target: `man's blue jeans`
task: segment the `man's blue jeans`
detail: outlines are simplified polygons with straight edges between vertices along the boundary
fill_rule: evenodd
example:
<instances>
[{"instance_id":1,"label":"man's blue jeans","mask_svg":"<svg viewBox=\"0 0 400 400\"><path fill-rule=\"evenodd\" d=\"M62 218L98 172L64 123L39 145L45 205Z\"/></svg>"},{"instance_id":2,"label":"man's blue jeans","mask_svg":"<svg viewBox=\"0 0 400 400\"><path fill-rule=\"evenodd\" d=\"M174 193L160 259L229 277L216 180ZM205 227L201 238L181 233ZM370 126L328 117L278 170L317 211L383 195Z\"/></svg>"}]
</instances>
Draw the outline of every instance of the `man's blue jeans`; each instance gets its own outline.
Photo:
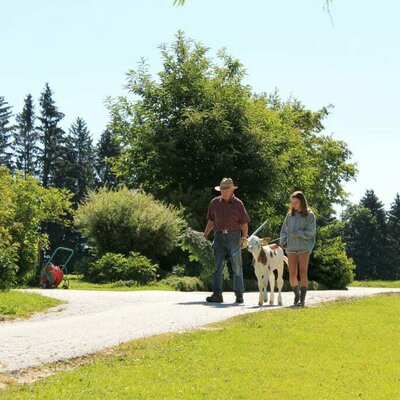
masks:
<instances>
[{"instance_id":1,"label":"man's blue jeans","mask_svg":"<svg viewBox=\"0 0 400 400\"><path fill-rule=\"evenodd\" d=\"M233 231L228 233L216 232L214 237L213 246L214 253L216 260L216 269L214 275L213 293L218 294L222 294L222 282L223 270L226 262L230 261L233 273L233 287L236 295L244 293L244 286L242 264L242 256L240 247L241 235L241 231Z\"/></svg>"}]
</instances>

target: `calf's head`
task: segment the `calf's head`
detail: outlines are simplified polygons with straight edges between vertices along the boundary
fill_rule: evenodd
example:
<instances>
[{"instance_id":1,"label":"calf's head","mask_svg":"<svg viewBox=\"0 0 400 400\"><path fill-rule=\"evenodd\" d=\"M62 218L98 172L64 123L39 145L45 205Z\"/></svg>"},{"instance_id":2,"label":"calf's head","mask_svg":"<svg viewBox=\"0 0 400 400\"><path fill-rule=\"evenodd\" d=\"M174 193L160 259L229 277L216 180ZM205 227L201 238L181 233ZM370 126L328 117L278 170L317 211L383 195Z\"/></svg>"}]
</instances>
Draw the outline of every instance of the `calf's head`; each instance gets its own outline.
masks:
<instances>
[{"instance_id":1,"label":"calf's head","mask_svg":"<svg viewBox=\"0 0 400 400\"><path fill-rule=\"evenodd\" d=\"M263 264L267 264L267 256L265 251L263 248L263 246L268 244L270 238L259 238L256 236L252 236L248 239L247 243L247 247L249 251L253 254L254 260ZM257 255L258 252L258 257Z\"/></svg>"},{"instance_id":2,"label":"calf's head","mask_svg":"<svg viewBox=\"0 0 400 400\"><path fill-rule=\"evenodd\" d=\"M250 236L248 240L247 241L247 247L250 252L255 251L261 248L263 247L261 246L267 245L270 239L271 238L260 238L256 236Z\"/></svg>"}]
</instances>

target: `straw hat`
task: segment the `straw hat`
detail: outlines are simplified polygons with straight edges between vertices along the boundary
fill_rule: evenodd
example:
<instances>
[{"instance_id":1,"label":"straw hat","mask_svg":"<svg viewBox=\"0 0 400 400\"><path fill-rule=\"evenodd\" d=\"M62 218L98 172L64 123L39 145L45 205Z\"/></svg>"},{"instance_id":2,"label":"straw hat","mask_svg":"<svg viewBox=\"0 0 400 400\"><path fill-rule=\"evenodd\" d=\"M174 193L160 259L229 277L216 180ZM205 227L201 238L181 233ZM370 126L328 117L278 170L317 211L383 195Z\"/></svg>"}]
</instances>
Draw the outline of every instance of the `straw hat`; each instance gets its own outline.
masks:
<instances>
[{"instance_id":1,"label":"straw hat","mask_svg":"<svg viewBox=\"0 0 400 400\"><path fill-rule=\"evenodd\" d=\"M238 187L234 185L233 180L230 178L223 178L220 184L220 185L215 187L215 190L219 191L233 189L237 189Z\"/></svg>"}]
</instances>

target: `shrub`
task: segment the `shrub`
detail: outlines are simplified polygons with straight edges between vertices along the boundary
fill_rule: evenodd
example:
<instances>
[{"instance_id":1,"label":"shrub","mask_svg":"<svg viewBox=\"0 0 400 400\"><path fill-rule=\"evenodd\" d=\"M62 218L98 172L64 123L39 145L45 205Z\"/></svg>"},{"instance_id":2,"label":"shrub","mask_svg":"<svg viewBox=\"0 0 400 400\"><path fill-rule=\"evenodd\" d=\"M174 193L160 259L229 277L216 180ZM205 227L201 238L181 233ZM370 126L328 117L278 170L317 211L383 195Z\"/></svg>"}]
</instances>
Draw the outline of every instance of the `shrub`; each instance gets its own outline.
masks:
<instances>
[{"instance_id":1,"label":"shrub","mask_svg":"<svg viewBox=\"0 0 400 400\"><path fill-rule=\"evenodd\" d=\"M176 276L180 276L180 277L185 275L186 269L185 265L177 264L172 267L172 275Z\"/></svg>"},{"instance_id":2,"label":"shrub","mask_svg":"<svg viewBox=\"0 0 400 400\"><path fill-rule=\"evenodd\" d=\"M96 192L90 192L85 201L77 210L75 216L75 224L88 239L90 244L99 256L109 252L127 255L132 251L136 251L152 259L168 254L178 244L178 240L185 223L181 216L180 210L155 200L152 196L140 191L130 190L125 187L117 191L103 188Z\"/></svg>"},{"instance_id":3,"label":"shrub","mask_svg":"<svg viewBox=\"0 0 400 400\"><path fill-rule=\"evenodd\" d=\"M200 291L204 290L204 285L202 281L197 277L183 276L177 276L171 275L168 277L161 281L163 283L175 289L175 290L188 292L189 291Z\"/></svg>"},{"instance_id":4,"label":"shrub","mask_svg":"<svg viewBox=\"0 0 400 400\"><path fill-rule=\"evenodd\" d=\"M215 259L212 248L211 242L204 237L203 233L189 228L187 228L182 236L181 248L189 252L189 261L199 263L200 267L199 277L207 289L212 290L212 284L213 276L215 269ZM224 281L229 281L229 271L225 266L223 277Z\"/></svg>"},{"instance_id":5,"label":"shrub","mask_svg":"<svg viewBox=\"0 0 400 400\"><path fill-rule=\"evenodd\" d=\"M107 253L93 263L87 265L87 269L83 272L86 279L92 282L97 283L124 281L134 281L140 284L146 284L156 279L158 266L154 264L146 257L132 251L127 258L124 254Z\"/></svg>"},{"instance_id":6,"label":"shrub","mask_svg":"<svg viewBox=\"0 0 400 400\"><path fill-rule=\"evenodd\" d=\"M349 284L354 280L354 272L355 266L353 262L347 255L345 249L345 245L342 240L335 230L335 225L333 224L320 228L318 233L316 247L311 259L309 271L309 276L311 280L315 280L321 285L329 289L346 289Z\"/></svg>"},{"instance_id":7,"label":"shrub","mask_svg":"<svg viewBox=\"0 0 400 400\"><path fill-rule=\"evenodd\" d=\"M14 247L10 247L6 248L1 246L0 249L0 290L3 291L7 290L14 286L16 282L18 267L16 263L17 255Z\"/></svg>"}]
</instances>

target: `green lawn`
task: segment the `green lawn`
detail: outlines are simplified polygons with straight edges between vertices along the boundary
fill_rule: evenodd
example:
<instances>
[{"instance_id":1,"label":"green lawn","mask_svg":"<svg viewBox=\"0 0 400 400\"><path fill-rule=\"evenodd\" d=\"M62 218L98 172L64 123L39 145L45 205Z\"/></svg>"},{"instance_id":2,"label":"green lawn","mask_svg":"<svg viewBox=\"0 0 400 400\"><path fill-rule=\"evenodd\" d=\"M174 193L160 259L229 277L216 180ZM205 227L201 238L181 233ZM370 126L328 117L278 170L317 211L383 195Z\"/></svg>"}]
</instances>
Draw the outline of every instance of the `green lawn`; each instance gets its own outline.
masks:
<instances>
[{"instance_id":1,"label":"green lawn","mask_svg":"<svg viewBox=\"0 0 400 400\"><path fill-rule=\"evenodd\" d=\"M47 310L47 309L58 305L62 302L52 298L42 296L38 294L13 291L7 292L0 292L0 321L16 318L26 318L35 313Z\"/></svg>"},{"instance_id":2,"label":"green lawn","mask_svg":"<svg viewBox=\"0 0 400 400\"><path fill-rule=\"evenodd\" d=\"M70 284L69 289L80 290L102 290L125 291L152 290L173 290L170 286L157 282L149 285L141 286L119 286L114 283L109 283L97 284L85 281L77 275L67 275ZM62 284L58 287L62 290Z\"/></svg>"},{"instance_id":3,"label":"green lawn","mask_svg":"<svg viewBox=\"0 0 400 400\"><path fill-rule=\"evenodd\" d=\"M341 301L304 309L284 309L266 313L257 313L235 318L226 322L213 325L211 330L203 330L179 334L171 334L135 341L117 348L112 358L95 357L94 362L80 367L75 370L54 375L32 385L8 387L0 399L38 399L42 400L89 399L216 399L220 400L253 399L398 399L400 391L400 332L399 328L400 296L395 294L356 300Z\"/></svg>"},{"instance_id":4,"label":"green lawn","mask_svg":"<svg viewBox=\"0 0 400 400\"><path fill-rule=\"evenodd\" d=\"M394 281L387 281L378 280L374 281L355 281L349 286L366 287L373 287L392 288L400 288L400 280Z\"/></svg>"}]
</instances>

